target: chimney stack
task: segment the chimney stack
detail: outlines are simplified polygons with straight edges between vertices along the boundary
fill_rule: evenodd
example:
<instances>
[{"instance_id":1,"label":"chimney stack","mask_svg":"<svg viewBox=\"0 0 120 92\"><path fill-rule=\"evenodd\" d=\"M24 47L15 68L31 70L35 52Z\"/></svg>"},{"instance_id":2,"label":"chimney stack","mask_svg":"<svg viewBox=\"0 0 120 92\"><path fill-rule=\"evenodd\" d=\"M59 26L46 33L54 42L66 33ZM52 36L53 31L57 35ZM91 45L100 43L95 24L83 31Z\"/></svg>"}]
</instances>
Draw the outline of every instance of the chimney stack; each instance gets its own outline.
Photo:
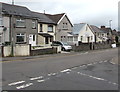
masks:
<instances>
[{"instance_id":1,"label":"chimney stack","mask_svg":"<svg viewBox=\"0 0 120 92\"><path fill-rule=\"evenodd\" d=\"M101 28L107 28L105 26L101 26Z\"/></svg>"}]
</instances>

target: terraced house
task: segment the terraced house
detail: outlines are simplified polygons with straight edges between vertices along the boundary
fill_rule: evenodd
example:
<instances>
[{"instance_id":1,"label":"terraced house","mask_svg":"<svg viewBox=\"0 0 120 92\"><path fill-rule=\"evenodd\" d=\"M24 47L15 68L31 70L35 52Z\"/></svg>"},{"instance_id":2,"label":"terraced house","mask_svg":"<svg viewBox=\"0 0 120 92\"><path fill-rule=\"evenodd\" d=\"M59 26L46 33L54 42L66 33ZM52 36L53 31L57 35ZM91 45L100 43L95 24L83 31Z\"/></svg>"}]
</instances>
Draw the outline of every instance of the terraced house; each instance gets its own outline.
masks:
<instances>
[{"instance_id":1,"label":"terraced house","mask_svg":"<svg viewBox=\"0 0 120 92\"><path fill-rule=\"evenodd\" d=\"M50 18L45 15L46 14L36 12L32 12L33 17L36 17L38 20L38 25L37 23L38 29L38 45L43 46L50 46L52 43L52 41L55 41L55 36L56 28L55 30L56 26L56 23L50 19Z\"/></svg>"},{"instance_id":2,"label":"terraced house","mask_svg":"<svg viewBox=\"0 0 120 92\"><path fill-rule=\"evenodd\" d=\"M28 8L21 6L13 5L4 3L0 3L2 7L2 16L0 18L0 26L1 24L0 33L1 43L3 44L7 44L13 42L13 45L18 44L31 44L32 46L36 46L38 42L37 39L38 35L37 31L38 27L37 24L37 20L36 18L32 16L31 12Z\"/></svg>"}]
</instances>

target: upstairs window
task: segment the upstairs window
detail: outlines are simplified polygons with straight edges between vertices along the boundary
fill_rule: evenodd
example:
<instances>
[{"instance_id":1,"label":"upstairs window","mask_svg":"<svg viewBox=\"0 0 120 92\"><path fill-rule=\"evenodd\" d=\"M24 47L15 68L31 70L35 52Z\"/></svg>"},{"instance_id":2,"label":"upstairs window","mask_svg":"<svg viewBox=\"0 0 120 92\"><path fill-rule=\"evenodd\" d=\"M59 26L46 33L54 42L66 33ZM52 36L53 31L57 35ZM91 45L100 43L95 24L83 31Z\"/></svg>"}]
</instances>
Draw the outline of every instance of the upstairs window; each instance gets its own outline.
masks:
<instances>
[{"instance_id":1,"label":"upstairs window","mask_svg":"<svg viewBox=\"0 0 120 92\"><path fill-rule=\"evenodd\" d=\"M68 23L63 23L63 29L68 29Z\"/></svg>"},{"instance_id":2,"label":"upstairs window","mask_svg":"<svg viewBox=\"0 0 120 92\"><path fill-rule=\"evenodd\" d=\"M53 32L53 25L48 25L48 32Z\"/></svg>"},{"instance_id":3,"label":"upstairs window","mask_svg":"<svg viewBox=\"0 0 120 92\"><path fill-rule=\"evenodd\" d=\"M91 36L91 40L93 40L93 36Z\"/></svg>"},{"instance_id":4,"label":"upstairs window","mask_svg":"<svg viewBox=\"0 0 120 92\"><path fill-rule=\"evenodd\" d=\"M81 41L83 41L83 36L81 36Z\"/></svg>"},{"instance_id":5,"label":"upstairs window","mask_svg":"<svg viewBox=\"0 0 120 92\"><path fill-rule=\"evenodd\" d=\"M43 28L42 24L40 24L40 32L43 32L42 28Z\"/></svg>"},{"instance_id":6,"label":"upstairs window","mask_svg":"<svg viewBox=\"0 0 120 92\"><path fill-rule=\"evenodd\" d=\"M34 19L32 22L32 28L36 28L36 21Z\"/></svg>"},{"instance_id":7,"label":"upstairs window","mask_svg":"<svg viewBox=\"0 0 120 92\"><path fill-rule=\"evenodd\" d=\"M74 38L74 41L78 41L78 37L76 35Z\"/></svg>"},{"instance_id":8,"label":"upstairs window","mask_svg":"<svg viewBox=\"0 0 120 92\"><path fill-rule=\"evenodd\" d=\"M25 27L25 19L18 18L17 20L16 18L16 27Z\"/></svg>"},{"instance_id":9,"label":"upstairs window","mask_svg":"<svg viewBox=\"0 0 120 92\"><path fill-rule=\"evenodd\" d=\"M3 19L0 15L0 26L3 26Z\"/></svg>"}]
</instances>

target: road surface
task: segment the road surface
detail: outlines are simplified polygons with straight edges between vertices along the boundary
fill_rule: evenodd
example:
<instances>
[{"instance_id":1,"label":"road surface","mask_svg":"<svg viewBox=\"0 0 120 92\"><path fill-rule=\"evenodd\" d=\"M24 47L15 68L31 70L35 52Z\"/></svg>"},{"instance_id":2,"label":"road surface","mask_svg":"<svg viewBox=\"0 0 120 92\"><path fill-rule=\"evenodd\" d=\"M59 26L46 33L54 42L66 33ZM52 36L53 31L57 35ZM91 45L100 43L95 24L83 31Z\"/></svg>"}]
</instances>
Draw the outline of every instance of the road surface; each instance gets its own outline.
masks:
<instances>
[{"instance_id":1,"label":"road surface","mask_svg":"<svg viewBox=\"0 0 120 92\"><path fill-rule=\"evenodd\" d=\"M118 88L118 50L117 48L115 49L108 49L99 51L89 52L79 53L67 54L69 53L58 55L48 56L41 58L37 58L21 60L17 60L5 62L2 64L3 70L3 76L2 81L3 87L2 85L3 90L117 90Z\"/></svg>"}]
</instances>

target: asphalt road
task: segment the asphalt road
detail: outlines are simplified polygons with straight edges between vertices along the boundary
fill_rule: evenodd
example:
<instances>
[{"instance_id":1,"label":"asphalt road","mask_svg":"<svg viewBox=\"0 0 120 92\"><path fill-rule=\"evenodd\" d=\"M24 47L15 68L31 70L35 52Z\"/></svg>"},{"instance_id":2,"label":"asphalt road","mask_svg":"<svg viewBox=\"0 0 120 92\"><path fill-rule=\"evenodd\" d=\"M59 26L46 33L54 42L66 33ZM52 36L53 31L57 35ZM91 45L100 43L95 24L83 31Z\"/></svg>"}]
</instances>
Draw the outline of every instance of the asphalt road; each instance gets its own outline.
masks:
<instances>
[{"instance_id":1,"label":"asphalt road","mask_svg":"<svg viewBox=\"0 0 120 92\"><path fill-rule=\"evenodd\" d=\"M3 69L2 68L3 74L3 79L2 77L3 85L3 90L117 90L118 88L118 60L118 49L109 49L105 50L97 51L93 52L75 53L71 54L55 55L48 57L30 59L22 60L16 60L8 62L4 62L2 65Z\"/></svg>"}]
</instances>

